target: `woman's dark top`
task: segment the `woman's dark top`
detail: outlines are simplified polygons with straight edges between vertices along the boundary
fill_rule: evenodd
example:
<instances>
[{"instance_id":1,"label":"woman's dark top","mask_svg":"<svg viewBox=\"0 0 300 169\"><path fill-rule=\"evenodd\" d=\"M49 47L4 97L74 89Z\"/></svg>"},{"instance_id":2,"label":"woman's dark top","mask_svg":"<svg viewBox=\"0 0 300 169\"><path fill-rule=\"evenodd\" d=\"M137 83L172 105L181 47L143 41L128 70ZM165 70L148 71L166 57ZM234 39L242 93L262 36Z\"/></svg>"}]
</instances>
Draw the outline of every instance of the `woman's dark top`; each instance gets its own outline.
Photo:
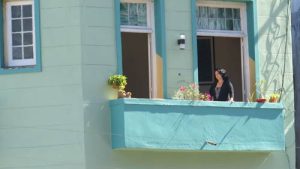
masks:
<instances>
[{"instance_id":1,"label":"woman's dark top","mask_svg":"<svg viewBox=\"0 0 300 169\"><path fill-rule=\"evenodd\" d=\"M212 97L214 101L227 101L231 98L234 98L234 91L232 83L230 81L224 82L223 83L220 89L219 90L219 94L217 98L216 87L217 84L216 83L212 85L209 92Z\"/></svg>"}]
</instances>

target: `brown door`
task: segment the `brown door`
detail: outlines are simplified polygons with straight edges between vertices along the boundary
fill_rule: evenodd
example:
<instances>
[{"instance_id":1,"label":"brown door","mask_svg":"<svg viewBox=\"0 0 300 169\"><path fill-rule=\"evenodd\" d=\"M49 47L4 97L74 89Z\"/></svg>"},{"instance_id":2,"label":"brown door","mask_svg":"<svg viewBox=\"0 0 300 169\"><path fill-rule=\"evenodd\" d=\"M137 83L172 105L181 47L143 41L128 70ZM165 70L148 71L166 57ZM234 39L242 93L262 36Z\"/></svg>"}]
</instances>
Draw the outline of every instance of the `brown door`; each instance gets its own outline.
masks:
<instances>
[{"instance_id":1,"label":"brown door","mask_svg":"<svg viewBox=\"0 0 300 169\"><path fill-rule=\"evenodd\" d=\"M132 97L139 98L149 98L149 58L148 33L128 33L122 32L122 54L123 70L123 74L128 77L127 81L128 83L126 87L126 91L132 92Z\"/></svg>"}]
</instances>

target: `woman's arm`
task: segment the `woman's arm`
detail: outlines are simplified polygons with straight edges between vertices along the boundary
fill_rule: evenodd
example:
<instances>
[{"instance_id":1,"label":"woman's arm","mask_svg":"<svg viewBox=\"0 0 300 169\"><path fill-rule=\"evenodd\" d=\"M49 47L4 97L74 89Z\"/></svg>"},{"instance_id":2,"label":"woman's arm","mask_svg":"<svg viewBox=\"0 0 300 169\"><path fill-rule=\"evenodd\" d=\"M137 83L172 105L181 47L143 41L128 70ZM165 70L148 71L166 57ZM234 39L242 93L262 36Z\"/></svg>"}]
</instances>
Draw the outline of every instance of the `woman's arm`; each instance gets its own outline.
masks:
<instances>
[{"instance_id":1,"label":"woman's arm","mask_svg":"<svg viewBox=\"0 0 300 169\"><path fill-rule=\"evenodd\" d=\"M230 98L229 101L234 101L234 88L231 82L229 80L229 94Z\"/></svg>"}]
</instances>

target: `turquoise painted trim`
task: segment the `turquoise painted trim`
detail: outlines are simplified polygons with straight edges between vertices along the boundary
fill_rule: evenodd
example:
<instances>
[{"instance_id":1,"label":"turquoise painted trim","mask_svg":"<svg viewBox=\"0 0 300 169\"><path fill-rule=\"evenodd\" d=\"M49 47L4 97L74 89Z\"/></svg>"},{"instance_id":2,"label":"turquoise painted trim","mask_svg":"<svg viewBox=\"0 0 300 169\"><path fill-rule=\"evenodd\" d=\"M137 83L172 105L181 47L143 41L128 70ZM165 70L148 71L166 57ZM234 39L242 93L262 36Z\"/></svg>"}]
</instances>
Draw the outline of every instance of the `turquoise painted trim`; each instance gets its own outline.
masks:
<instances>
[{"instance_id":1,"label":"turquoise painted trim","mask_svg":"<svg viewBox=\"0 0 300 169\"><path fill-rule=\"evenodd\" d=\"M113 149L142 149L173 150L184 151L188 150L195 151L230 151L234 152L239 151L262 151L266 152L275 151L281 151L285 150L284 122L284 106L280 103L254 103L236 102L232 103L228 102L199 101L185 100L168 100L136 99L120 99L110 101L112 138L112 145Z\"/></svg>"},{"instance_id":2,"label":"turquoise painted trim","mask_svg":"<svg viewBox=\"0 0 300 169\"><path fill-rule=\"evenodd\" d=\"M257 20L257 16L256 1L252 1L254 2L248 2L247 5L247 18L250 23L252 23L252 25L248 24L248 46L250 58L254 60L255 62L255 76L256 82L259 82L260 80L259 54L258 47L258 31ZM256 90L256 94L260 93L259 92L257 88ZM256 97L259 97L257 94Z\"/></svg>"},{"instance_id":3,"label":"turquoise painted trim","mask_svg":"<svg viewBox=\"0 0 300 169\"><path fill-rule=\"evenodd\" d=\"M167 98L167 64L166 45L166 35L165 16L165 1L163 0L156 0L154 1L155 25L155 31L156 47L156 51L158 55L162 58L163 64L163 94L164 98Z\"/></svg>"},{"instance_id":4,"label":"turquoise painted trim","mask_svg":"<svg viewBox=\"0 0 300 169\"><path fill-rule=\"evenodd\" d=\"M191 19L192 27L192 42L193 64L193 69L194 83L198 83L198 59L197 42L197 31L196 16L197 0L191 0L191 15L192 21Z\"/></svg>"},{"instance_id":5,"label":"turquoise painted trim","mask_svg":"<svg viewBox=\"0 0 300 169\"><path fill-rule=\"evenodd\" d=\"M120 22L121 24L120 17L120 0L114 0L115 16L115 36L116 46L117 64L117 72L118 74L122 74L123 72L122 55L122 51L121 36L121 29Z\"/></svg>"},{"instance_id":6,"label":"turquoise painted trim","mask_svg":"<svg viewBox=\"0 0 300 169\"><path fill-rule=\"evenodd\" d=\"M245 102L230 102L210 101L204 101L186 100L166 99L149 99L131 98L129 99L125 98L121 98L123 99L119 99L111 100L110 103L111 106L115 106L119 104L123 104L144 105L150 105L154 106L154 105L175 106L197 106L210 107L233 108L237 108L258 109L284 109L284 105L281 103L271 103Z\"/></svg>"},{"instance_id":7,"label":"turquoise painted trim","mask_svg":"<svg viewBox=\"0 0 300 169\"><path fill-rule=\"evenodd\" d=\"M4 32L3 27L4 29L3 12L3 0L0 0L0 58L1 56L0 61L0 66L3 67L4 65L4 39L3 34Z\"/></svg>"},{"instance_id":8,"label":"turquoise painted trim","mask_svg":"<svg viewBox=\"0 0 300 169\"><path fill-rule=\"evenodd\" d=\"M258 39L259 39L258 34L257 14L257 4L256 0L255 1L247 3L247 16L248 22L252 23L252 25L250 24L248 24L248 46L250 58L254 60L255 62L255 74L256 82L259 82L260 80L260 69L259 64L260 66L259 58ZM259 93L258 91L255 93Z\"/></svg>"},{"instance_id":9,"label":"turquoise painted trim","mask_svg":"<svg viewBox=\"0 0 300 169\"><path fill-rule=\"evenodd\" d=\"M3 33L0 34L0 52L1 50L0 57L1 57L0 62L1 67L0 70L0 74L7 74L24 73L37 72L41 72L42 70L41 50L41 39L40 34L41 36L40 27L40 0L34 0L35 24L35 36L36 42L35 40L36 46L36 65L32 66L21 67L9 68L5 68L4 61L4 42ZM0 31L3 32L3 0L0 1L1 2L0 17L1 17L0 24Z\"/></svg>"},{"instance_id":10,"label":"turquoise painted trim","mask_svg":"<svg viewBox=\"0 0 300 169\"><path fill-rule=\"evenodd\" d=\"M42 66L41 43L41 36L40 15L40 0L34 0L35 14L35 32L36 48L36 61L35 70L32 71L42 71Z\"/></svg>"}]
</instances>

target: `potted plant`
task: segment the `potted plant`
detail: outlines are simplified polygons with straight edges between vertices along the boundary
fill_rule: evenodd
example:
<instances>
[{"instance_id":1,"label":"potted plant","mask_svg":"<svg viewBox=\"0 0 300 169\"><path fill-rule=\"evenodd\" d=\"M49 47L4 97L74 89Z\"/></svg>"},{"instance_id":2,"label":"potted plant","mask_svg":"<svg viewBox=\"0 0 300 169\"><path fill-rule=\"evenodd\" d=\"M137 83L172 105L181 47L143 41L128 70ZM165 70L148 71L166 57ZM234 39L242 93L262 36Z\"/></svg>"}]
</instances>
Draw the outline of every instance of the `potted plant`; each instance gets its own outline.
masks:
<instances>
[{"instance_id":1,"label":"potted plant","mask_svg":"<svg viewBox=\"0 0 300 169\"><path fill-rule=\"evenodd\" d=\"M130 98L131 96L131 92L127 92L126 93L125 88L127 84L127 77L123 75L111 75L108 80L108 85L110 85L113 89L117 90L118 94L118 98L123 98L125 97Z\"/></svg>"},{"instance_id":2,"label":"potted plant","mask_svg":"<svg viewBox=\"0 0 300 169\"><path fill-rule=\"evenodd\" d=\"M174 99L192 100L210 101L211 101L211 97L209 93L202 93L200 92L198 84L194 83L191 83L191 84L180 86L178 90L176 92L173 98Z\"/></svg>"},{"instance_id":3,"label":"potted plant","mask_svg":"<svg viewBox=\"0 0 300 169\"><path fill-rule=\"evenodd\" d=\"M278 102L280 97L280 94L276 92L272 93L269 97L269 102L274 103Z\"/></svg>"},{"instance_id":4,"label":"potted plant","mask_svg":"<svg viewBox=\"0 0 300 169\"><path fill-rule=\"evenodd\" d=\"M265 97L265 90L266 92L265 87L265 82L266 81L262 80L260 82L255 85L257 86L258 98L257 97L256 102L263 103L267 101L267 99Z\"/></svg>"}]
</instances>

